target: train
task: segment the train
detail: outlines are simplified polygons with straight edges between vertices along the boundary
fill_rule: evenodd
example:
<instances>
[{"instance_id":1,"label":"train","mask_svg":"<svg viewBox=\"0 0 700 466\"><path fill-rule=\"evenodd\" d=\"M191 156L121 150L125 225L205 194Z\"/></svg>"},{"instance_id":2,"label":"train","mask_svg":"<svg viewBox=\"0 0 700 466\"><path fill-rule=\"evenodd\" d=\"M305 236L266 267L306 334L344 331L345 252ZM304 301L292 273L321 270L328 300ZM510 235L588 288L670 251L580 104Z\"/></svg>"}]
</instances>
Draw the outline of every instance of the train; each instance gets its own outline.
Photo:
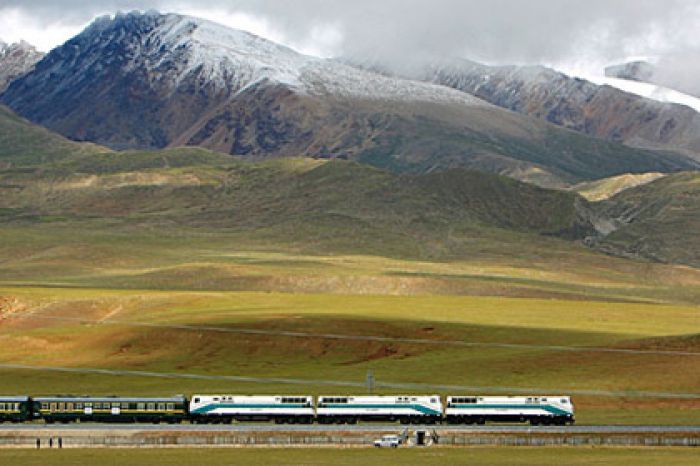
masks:
<instances>
[{"instance_id":1,"label":"train","mask_svg":"<svg viewBox=\"0 0 700 466\"><path fill-rule=\"evenodd\" d=\"M185 422L196 424L230 424L234 422L273 422L277 424L355 424L359 422L381 422L428 425L439 424L461 425L493 423L529 423L533 425L566 425L575 423L573 402L569 396L447 396L444 400L438 395L323 395L318 397L294 395L211 395L195 394L188 398L182 395L169 397L69 396L0 396L0 423L44 422L48 424L81 422L175 424Z\"/></svg>"}]
</instances>

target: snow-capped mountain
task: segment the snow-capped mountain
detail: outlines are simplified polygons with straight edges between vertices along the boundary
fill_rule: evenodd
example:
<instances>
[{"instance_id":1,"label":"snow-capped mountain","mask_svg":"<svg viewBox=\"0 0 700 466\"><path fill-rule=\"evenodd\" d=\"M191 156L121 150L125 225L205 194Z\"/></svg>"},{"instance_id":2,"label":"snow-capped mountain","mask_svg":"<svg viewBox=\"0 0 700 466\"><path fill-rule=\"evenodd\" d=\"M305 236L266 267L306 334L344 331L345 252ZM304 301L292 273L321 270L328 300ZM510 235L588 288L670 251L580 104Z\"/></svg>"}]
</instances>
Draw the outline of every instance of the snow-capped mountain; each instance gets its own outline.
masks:
<instances>
[{"instance_id":1,"label":"snow-capped mountain","mask_svg":"<svg viewBox=\"0 0 700 466\"><path fill-rule=\"evenodd\" d=\"M477 168L550 184L635 171L670 171L696 166L682 156L623 149L601 141L592 140L497 107L466 93L441 85L387 76L330 60L307 56L251 34L192 17L170 14L136 12L98 19L82 33L51 52L30 73L12 83L0 100L23 116L76 140L87 140L119 148L154 148L194 144L230 154L258 157L298 155L350 158L393 169L425 171L454 166Z\"/></svg>"},{"instance_id":2,"label":"snow-capped mountain","mask_svg":"<svg viewBox=\"0 0 700 466\"><path fill-rule=\"evenodd\" d=\"M650 89L648 84L604 77L597 83L567 75L542 66L488 66L464 60L454 60L433 65L422 71L417 78L461 90L499 106L524 114L536 117L588 135L637 147L680 151L700 161L700 114L696 111L698 102L675 93L658 88Z\"/></svg>"},{"instance_id":3,"label":"snow-capped mountain","mask_svg":"<svg viewBox=\"0 0 700 466\"><path fill-rule=\"evenodd\" d=\"M0 40L0 93L2 93L10 82L32 70L36 63L43 58L44 54L38 51L32 46L26 42L22 41L14 44L7 44Z\"/></svg>"}]
</instances>

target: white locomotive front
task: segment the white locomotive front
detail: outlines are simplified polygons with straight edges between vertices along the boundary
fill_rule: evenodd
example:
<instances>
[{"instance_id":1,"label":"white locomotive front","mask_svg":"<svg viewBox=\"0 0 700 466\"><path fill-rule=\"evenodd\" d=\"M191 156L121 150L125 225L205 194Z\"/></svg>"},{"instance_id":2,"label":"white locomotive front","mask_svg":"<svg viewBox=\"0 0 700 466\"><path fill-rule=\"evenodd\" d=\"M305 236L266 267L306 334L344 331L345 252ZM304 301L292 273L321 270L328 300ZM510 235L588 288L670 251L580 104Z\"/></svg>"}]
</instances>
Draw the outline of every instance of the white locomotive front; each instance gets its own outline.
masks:
<instances>
[{"instance_id":1,"label":"white locomotive front","mask_svg":"<svg viewBox=\"0 0 700 466\"><path fill-rule=\"evenodd\" d=\"M314 417L313 396L252 396L230 395L192 395L189 407L190 418L196 423L230 423L234 421L273 421L280 423L312 424Z\"/></svg>"},{"instance_id":2,"label":"white locomotive front","mask_svg":"<svg viewBox=\"0 0 700 466\"><path fill-rule=\"evenodd\" d=\"M574 423L574 408L570 398L566 396L525 397L517 396L448 396L446 400L445 413L445 421L452 424L483 424L487 422L529 422L533 425L562 425Z\"/></svg>"},{"instance_id":3,"label":"white locomotive front","mask_svg":"<svg viewBox=\"0 0 700 466\"><path fill-rule=\"evenodd\" d=\"M405 424L431 424L440 422L442 415L442 405L440 396L436 395L428 396L417 396L318 396L317 417L318 422L327 424L334 423L355 423L359 421L387 421L391 422L398 421Z\"/></svg>"}]
</instances>

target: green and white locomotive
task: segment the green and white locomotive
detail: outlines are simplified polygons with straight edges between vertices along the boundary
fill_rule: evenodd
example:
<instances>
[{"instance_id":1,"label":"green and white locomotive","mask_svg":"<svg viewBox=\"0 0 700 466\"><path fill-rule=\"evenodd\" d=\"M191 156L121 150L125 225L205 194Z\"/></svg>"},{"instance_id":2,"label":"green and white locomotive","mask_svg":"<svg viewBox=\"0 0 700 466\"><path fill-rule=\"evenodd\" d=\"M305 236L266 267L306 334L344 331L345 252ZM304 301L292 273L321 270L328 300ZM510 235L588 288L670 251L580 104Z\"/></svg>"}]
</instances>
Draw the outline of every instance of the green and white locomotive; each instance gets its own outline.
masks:
<instances>
[{"instance_id":1,"label":"green and white locomotive","mask_svg":"<svg viewBox=\"0 0 700 466\"><path fill-rule=\"evenodd\" d=\"M566 396L529 397L515 396L448 396L446 400L445 413L445 421L450 424L484 424L488 422L528 422L533 425L562 425L574 423L574 409L570 397Z\"/></svg>"},{"instance_id":2,"label":"green and white locomotive","mask_svg":"<svg viewBox=\"0 0 700 466\"><path fill-rule=\"evenodd\" d=\"M280 424L285 423L308 424L313 423L315 415L313 397L294 395L286 396L264 395L257 396L253 395L246 396L242 395L193 395L189 405L189 414L192 421L198 423L230 423L234 421L274 421Z\"/></svg>"},{"instance_id":3,"label":"green and white locomotive","mask_svg":"<svg viewBox=\"0 0 700 466\"><path fill-rule=\"evenodd\" d=\"M442 415L442 405L440 396L436 395L429 396L404 395L400 396L322 396L318 397L317 419L319 423L329 424L333 423L337 424L346 423L353 424L359 421L383 421L394 422L398 421L404 424L434 424L440 422Z\"/></svg>"}]
</instances>

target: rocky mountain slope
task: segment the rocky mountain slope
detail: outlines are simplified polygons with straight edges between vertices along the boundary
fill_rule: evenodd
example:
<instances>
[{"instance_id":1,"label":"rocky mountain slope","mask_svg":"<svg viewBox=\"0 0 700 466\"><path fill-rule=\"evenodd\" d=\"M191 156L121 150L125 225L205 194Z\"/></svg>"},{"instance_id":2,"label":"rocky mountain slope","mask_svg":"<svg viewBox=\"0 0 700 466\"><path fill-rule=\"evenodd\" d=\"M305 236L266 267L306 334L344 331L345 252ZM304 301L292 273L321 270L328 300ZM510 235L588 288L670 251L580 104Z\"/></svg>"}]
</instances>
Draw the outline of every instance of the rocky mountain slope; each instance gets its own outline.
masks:
<instances>
[{"instance_id":1,"label":"rocky mountain slope","mask_svg":"<svg viewBox=\"0 0 700 466\"><path fill-rule=\"evenodd\" d=\"M500 108L465 93L439 85L384 76L333 61L306 56L253 35L194 18L150 12L125 14L99 19L78 36L51 52L31 73L13 82L0 100L25 117L75 140L96 142L118 149L146 149L192 145L250 158L308 155L313 157L350 159L394 170L422 172L461 167L490 171L550 186L630 172L671 171L696 168L699 164L676 153L642 151L590 138Z\"/></svg>"},{"instance_id":2,"label":"rocky mountain slope","mask_svg":"<svg viewBox=\"0 0 700 466\"><path fill-rule=\"evenodd\" d=\"M629 146L650 149L680 151L700 161L700 113L687 106L661 102L641 97L607 85L600 86L585 80L571 77L545 67L487 66L465 60L454 60L435 64L415 74L421 79L461 90L504 108L535 117L593 137L623 143Z\"/></svg>"},{"instance_id":3,"label":"rocky mountain slope","mask_svg":"<svg viewBox=\"0 0 700 466\"><path fill-rule=\"evenodd\" d=\"M2 93L11 82L27 73L33 69L37 62L43 58L44 54L38 51L32 46L24 41L13 44L7 44L0 40L0 93Z\"/></svg>"}]
</instances>

